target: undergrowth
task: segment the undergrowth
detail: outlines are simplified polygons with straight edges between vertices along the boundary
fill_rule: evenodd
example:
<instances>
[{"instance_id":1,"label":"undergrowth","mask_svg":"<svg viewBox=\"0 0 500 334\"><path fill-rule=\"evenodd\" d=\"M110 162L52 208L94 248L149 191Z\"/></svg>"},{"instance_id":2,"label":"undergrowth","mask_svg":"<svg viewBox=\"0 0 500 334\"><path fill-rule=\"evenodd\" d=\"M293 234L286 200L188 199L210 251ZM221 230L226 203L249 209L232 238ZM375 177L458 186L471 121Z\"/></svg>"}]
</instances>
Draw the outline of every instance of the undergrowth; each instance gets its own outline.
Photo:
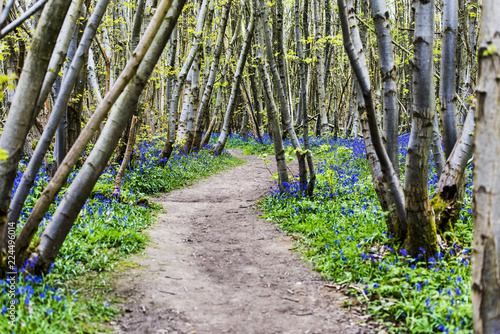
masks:
<instances>
[{"instance_id":1,"label":"undergrowth","mask_svg":"<svg viewBox=\"0 0 500 334\"><path fill-rule=\"evenodd\" d=\"M304 196L295 183L283 195L276 189L260 202L266 217L278 222L282 228L297 238L299 249L304 255L326 279L336 282L346 294L354 296L359 304L388 327L390 332L415 333L471 333L472 329L470 290L472 227L472 211L470 205L472 170L468 169L468 182L461 217L455 228L459 243L440 249L439 254L421 254L419 258L429 258L426 262L411 258L387 233L383 212L379 206L365 155L363 142L359 140L341 140L312 138L311 149L319 162L317 168L317 186L313 197ZM231 144L251 153L262 153L268 151L255 141L236 136L230 140ZM401 136L400 141L400 155L402 175L404 181L404 166L408 136ZM432 161L429 176L429 188L432 197L437 182ZM352 303L346 302L346 308Z\"/></svg>"},{"instance_id":2,"label":"undergrowth","mask_svg":"<svg viewBox=\"0 0 500 334\"><path fill-rule=\"evenodd\" d=\"M0 279L0 301L2 316L0 320L0 333L95 333L109 330L99 324L108 321L118 314L118 310L112 306L114 301L112 295L108 293L111 287L108 273L116 267L117 261L144 248L148 238L144 232L154 221L160 207L148 200L148 195L165 192L183 187L199 179L221 171L231 166L242 163L225 152L215 158L207 149L187 155L175 151L167 163L157 160L163 143L160 139L144 140L136 147L134 156L125 175L120 198L112 197L114 178L120 165L112 165L102 174L63 245L48 275L32 276L20 269L15 284L15 325L11 326L8 321L9 291L9 282ZM49 179L45 166L40 171L24 207L18 233ZM51 217L56 206L55 203L40 225L37 238ZM15 187L19 184L20 179L28 161L26 158L20 165ZM57 196L56 204L60 202L65 190ZM78 171L75 169L69 179L70 183Z\"/></svg>"}]
</instances>

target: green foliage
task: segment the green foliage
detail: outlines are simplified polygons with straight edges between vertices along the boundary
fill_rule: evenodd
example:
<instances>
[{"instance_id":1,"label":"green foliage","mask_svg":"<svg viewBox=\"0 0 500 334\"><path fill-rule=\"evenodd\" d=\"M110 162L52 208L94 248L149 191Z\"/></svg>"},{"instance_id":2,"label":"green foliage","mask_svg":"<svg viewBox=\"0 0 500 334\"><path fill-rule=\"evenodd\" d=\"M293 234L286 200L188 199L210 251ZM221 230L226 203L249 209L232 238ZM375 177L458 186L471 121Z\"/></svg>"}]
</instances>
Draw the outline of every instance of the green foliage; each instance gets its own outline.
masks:
<instances>
[{"instance_id":1,"label":"green foliage","mask_svg":"<svg viewBox=\"0 0 500 334\"><path fill-rule=\"evenodd\" d=\"M9 159L8 158L9 156L7 151L2 149L0 149L0 161L3 160Z\"/></svg>"},{"instance_id":2,"label":"green foliage","mask_svg":"<svg viewBox=\"0 0 500 334\"><path fill-rule=\"evenodd\" d=\"M456 236L460 243L440 251L425 262L409 257L386 231L384 215L380 210L376 194L374 190L366 158L356 155L352 148L340 146L331 151L325 143L315 150L326 160L318 165L317 186L313 198L305 197L300 193L274 194L263 199L260 203L265 213L265 217L278 222L281 227L297 239L298 249L304 256L325 278L336 282L345 293L353 296L389 328L389 332L414 333L434 333L447 330L455 333L469 333L472 329L470 290L472 229L472 221L469 197L461 212L461 218L455 226ZM467 192L470 197L470 184Z\"/></svg>"},{"instance_id":3,"label":"green foliage","mask_svg":"<svg viewBox=\"0 0 500 334\"><path fill-rule=\"evenodd\" d=\"M115 172L113 166L102 174L64 243L53 265L50 274L41 277L33 276L23 272L17 276L16 287L16 323L13 327L6 321L0 321L0 333L101 333L110 329L100 324L110 320L119 314L119 310L111 306L116 300L112 293L111 274L118 262L132 253L138 252L146 245L148 238L144 231L148 229L155 220L155 214L160 211L160 206L151 203L144 194L163 192L182 187L194 181L242 162L225 153L216 157L205 150L195 154L185 155L176 152L167 164L159 165L155 156L160 152L153 146L139 147L143 159L135 161L125 176L120 199L112 197ZM34 192L30 194L24 209L23 221L46 184L48 179L41 168L42 177L36 178ZM4 314L11 300L5 291L0 296L0 308ZM36 235L39 236L53 211L54 207L42 222ZM0 280L0 290L7 288L8 282ZM73 173L69 179L75 178Z\"/></svg>"}]
</instances>

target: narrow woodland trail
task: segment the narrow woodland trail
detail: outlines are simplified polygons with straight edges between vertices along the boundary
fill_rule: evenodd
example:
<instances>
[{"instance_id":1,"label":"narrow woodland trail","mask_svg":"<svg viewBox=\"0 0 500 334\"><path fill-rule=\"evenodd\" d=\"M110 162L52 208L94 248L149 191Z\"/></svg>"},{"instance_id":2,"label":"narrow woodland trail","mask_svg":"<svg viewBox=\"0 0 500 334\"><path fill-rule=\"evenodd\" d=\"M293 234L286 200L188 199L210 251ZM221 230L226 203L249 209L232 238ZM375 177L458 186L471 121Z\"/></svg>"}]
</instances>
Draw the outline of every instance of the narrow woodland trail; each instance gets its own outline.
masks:
<instances>
[{"instance_id":1,"label":"narrow woodland trail","mask_svg":"<svg viewBox=\"0 0 500 334\"><path fill-rule=\"evenodd\" d=\"M326 282L299 258L298 254L290 250L293 246L291 238L284 235L273 222L259 219L259 213L254 206L256 201L266 194L272 184L269 171L258 156L242 156L239 151L230 151L247 163L195 184L188 188L172 192L158 200L168 212L160 216L160 222L150 231L151 241L144 255L133 256L131 260L139 265L119 274L115 283L117 296L127 301L122 307L126 313L115 322L116 333L284 333L374 333L373 324L367 321L367 317L341 308L343 295L325 286Z\"/></svg>"}]
</instances>

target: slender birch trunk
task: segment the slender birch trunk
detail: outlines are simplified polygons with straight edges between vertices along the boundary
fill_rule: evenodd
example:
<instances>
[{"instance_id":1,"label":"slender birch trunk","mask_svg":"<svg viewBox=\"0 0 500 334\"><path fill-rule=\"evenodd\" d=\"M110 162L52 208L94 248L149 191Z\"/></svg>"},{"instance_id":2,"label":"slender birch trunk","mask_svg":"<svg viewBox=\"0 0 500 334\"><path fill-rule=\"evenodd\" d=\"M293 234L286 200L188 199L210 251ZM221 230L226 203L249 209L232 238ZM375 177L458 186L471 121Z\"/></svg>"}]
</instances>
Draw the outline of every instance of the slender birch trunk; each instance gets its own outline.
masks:
<instances>
[{"instance_id":1,"label":"slender birch trunk","mask_svg":"<svg viewBox=\"0 0 500 334\"><path fill-rule=\"evenodd\" d=\"M262 30L261 36L262 40L258 43L266 46L266 54L272 73L273 82L277 90L280 103L280 110L283 123L289 133L292 145L296 151L296 155L299 166L299 181L304 190L307 190L308 194L312 195L315 184L314 164L312 162L312 157L310 151L303 150L297 137L293 123L291 119L286 98L284 94L283 84L281 81L272 50L272 46L270 36L268 20L265 3L261 0L260 5L264 10L264 14L261 18L260 27ZM306 157L310 175L310 183L307 182L307 176Z\"/></svg>"},{"instance_id":2,"label":"slender birch trunk","mask_svg":"<svg viewBox=\"0 0 500 334\"><path fill-rule=\"evenodd\" d=\"M175 141L176 117L177 110L173 110L173 108L171 108L173 96L172 95L172 87L176 87L176 77L174 73L169 73L167 79L167 83L166 87L167 91L167 104L168 114L168 124L167 137L163 148L159 158L160 160L169 159L173 150L173 145ZM174 70L178 40L177 39L177 32L178 28L177 25L174 29L170 42L170 49L169 72L171 72Z\"/></svg>"},{"instance_id":3,"label":"slender birch trunk","mask_svg":"<svg viewBox=\"0 0 500 334\"><path fill-rule=\"evenodd\" d=\"M276 0L276 13L275 18L273 21L273 30L275 33L276 38L275 41L277 53L276 56L278 61L276 61L279 74L280 74L280 79L283 84L284 94L288 104L290 107L289 98L287 95L286 86L287 86L286 73L285 52L283 38L283 0Z\"/></svg>"},{"instance_id":4,"label":"slender birch trunk","mask_svg":"<svg viewBox=\"0 0 500 334\"><path fill-rule=\"evenodd\" d=\"M186 152L190 152L194 136L194 125L195 119L200 103L199 99L200 83L200 76L201 58L200 54L198 54L192 66L192 69L191 92L189 108L189 112L187 120L187 124L185 138L184 146L183 150Z\"/></svg>"},{"instance_id":5,"label":"slender birch trunk","mask_svg":"<svg viewBox=\"0 0 500 334\"><path fill-rule=\"evenodd\" d=\"M385 0L371 0L372 14L374 22L377 39L380 63L380 71L382 79L383 93L383 102L382 102L384 114L383 123L383 134L382 136L387 153L392 163L397 176L399 177L398 137L398 112L397 95L396 72L389 20L389 14Z\"/></svg>"},{"instance_id":6,"label":"slender birch trunk","mask_svg":"<svg viewBox=\"0 0 500 334\"><path fill-rule=\"evenodd\" d=\"M63 160L66 154L67 136L67 113L69 101L69 98L73 89L79 74L80 68L78 69L78 75L74 74L74 81L70 90L67 94L67 100L64 106L59 111L54 105L53 109L53 113L59 113L62 115L55 130L55 139L53 155L54 155L54 165L52 170L54 173ZM63 78L67 76L76 53L77 45L79 43L78 38L78 33L77 29L74 29L73 35L68 49L67 60L64 70ZM59 81L59 86L57 90L57 94L53 97L56 103L62 93L66 94L65 88ZM66 80L64 78L61 83L66 84ZM83 60L85 62L85 56ZM63 90L60 90L62 86ZM47 125L45 129L47 131Z\"/></svg>"},{"instance_id":7,"label":"slender birch trunk","mask_svg":"<svg viewBox=\"0 0 500 334\"><path fill-rule=\"evenodd\" d=\"M199 52L201 45L201 39L202 35L208 8L209 0L203 0L198 17L194 35L193 43L184 63L181 69L177 78L177 84L175 88L172 100L172 105L168 107L173 110L170 112L176 113L178 109L180 97L185 81L197 54Z\"/></svg>"},{"instance_id":8,"label":"slender birch trunk","mask_svg":"<svg viewBox=\"0 0 500 334\"><path fill-rule=\"evenodd\" d=\"M318 104L319 117L321 130L321 134L326 134L329 130L327 110L326 102L325 81L325 73L323 55L322 51L318 43L322 39L321 28L321 16L320 9L319 0L313 0L314 14L315 40L315 53L317 60L317 72L318 76L317 79L319 106Z\"/></svg>"},{"instance_id":9,"label":"slender birch trunk","mask_svg":"<svg viewBox=\"0 0 500 334\"><path fill-rule=\"evenodd\" d=\"M201 102L196 120L194 140L193 139L192 148L195 149L199 148L202 136L204 126L203 121L209 109L209 104L215 80L219 67L219 63L224 43L224 37L229 15L230 7L231 9L232 0L228 0L224 5L221 20L218 27L218 33L216 43L215 50L210 68L209 76L203 93Z\"/></svg>"},{"instance_id":10,"label":"slender birch trunk","mask_svg":"<svg viewBox=\"0 0 500 334\"><path fill-rule=\"evenodd\" d=\"M443 127L443 141L446 159L450 156L457 140L457 132L455 104L456 100L455 94L456 92L456 75L457 59L456 55L457 43L458 17L458 0L444 0L443 13L443 32L444 34L442 44L441 67L440 95L441 107L441 115Z\"/></svg>"},{"instance_id":11,"label":"slender birch trunk","mask_svg":"<svg viewBox=\"0 0 500 334\"><path fill-rule=\"evenodd\" d=\"M102 97L98 80L96 72L96 67L93 52L91 48L89 50L87 69L87 79L89 84L90 92L90 93L98 106L102 101Z\"/></svg>"},{"instance_id":12,"label":"slender birch trunk","mask_svg":"<svg viewBox=\"0 0 500 334\"><path fill-rule=\"evenodd\" d=\"M388 231L396 240L403 241L406 235L406 224L402 223L397 210L394 196L392 196L387 180L383 173L380 161L376 153L369 127L368 119L366 115L368 110L362 89L355 75L353 81L355 88L357 103L357 113L355 113L358 117L365 145L368 161L370 168L375 191L384 212L388 212L386 219L386 223ZM350 23L350 31L353 47L358 58L365 78L369 78L369 72L357 23L357 20L354 15L354 8L351 1L347 3L348 19ZM377 134L380 129L377 126ZM400 175L395 175L398 179ZM375 10L378 7L374 6Z\"/></svg>"},{"instance_id":13,"label":"slender birch trunk","mask_svg":"<svg viewBox=\"0 0 500 334\"><path fill-rule=\"evenodd\" d=\"M77 176L73 181L67 191L65 196L41 236L37 247L31 256L31 260L35 263L35 271L43 271L47 270L56 257L58 252L92 189L101 174L113 152L127 123L129 115L136 109L139 98L168 41L169 37L184 6L185 0L175 0L166 8L160 4L151 23L154 27L156 20L161 19L162 24L152 44L131 81L116 103L100 136L87 160ZM161 14L162 11L168 11L168 13ZM145 36L149 35L147 31Z\"/></svg>"},{"instance_id":14,"label":"slender birch trunk","mask_svg":"<svg viewBox=\"0 0 500 334\"><path fill-rule=\"evenodd\" d=\"M229 124L232 117L232 113L236 96L242 77L244 68L249 51L251 42L253 35L255 27L255 23L254 9L251 14L250 20L248 24L247 31L236 69L231 90L231 94L227 105L226 110L223 127L218 140L214 148L214 154L217 155L221 154L222 150L223 150L227 140L229 133Z\"/></svg>"},{"instance_id":15,"label":"slender birch trunk","mask_svg":"<svg viewBox=\"0 0 500 334\"><path fill-rule=\"evenodd\" d=\"M439 180L443 171L445 163L445 158L443 150L441 145L442 141L441 133L440 132L437 111L434 114L434 121L432 131L432 136L431 147L433 155L433 159L435 167L436 174Z\"/></svg>"},{"instance_id":16,"label":"slender birch trunk","mask_svg":"<svg viewBox=\"0 0 500 334\"><path fill-rule=\"evenodd\" d=\"M406 212L403 192L401 188L400 184L388 155L384 147L379 133L373 101L371 93L371 88L369 78L366 73L366 63L362 64L351 40L350 33L350 29L347 14L346 6L344 0L338 0L339 14L342 28L342 32L344 43L344 47L349 58L350 62L360 86L366 106L366 111L370 133L374 149L377 155L383 174L387 181L391 193L393 197L400 222L401 229L404 229L406 225Z\"/></svg>"},{"instance_id":17,"label":"slender birch trunk","mask_svg":"<svg viewBox=\"0 0 500 334\"><path fill-rule=\"evenodd\" d=\"M28 194L47 151L51 143L53 137L65 113L66 109L71 93L79 75L80 71L84 64L86 55L107 7L109 0L101 0L95 8L84 32L81 43L76 51L75 56L66 74L63 78L61 88L59 92L48 122L45 126L44 131L32 156L13 199L11 210L9 217L9 222L17 222L21 211Z\"/></svg>"},{"instance_id":18,"label":"slender birch trunk","mask_svg":"<svg viewBox=\"0 0 500 334\"><path fill-rule=\"evenodd\" d=\"M9 157L5 160L0 161L0 243L0 253L5 251L7 247L3 243L7 229L7 219L13 184L17 173L18 164L21 157L25 140L36 116L37 99L42 88L46 72L60 31L71 3L66 0L51 0L45 7L31 44L29 53L25 63L3 131L0 141L0 149L6 150Z\"/></svg>"},{"instance_id":19,"label":"slender birch trunk","mask_svg":"<svg viewBox=\"0 0 500 334\"><path fill-rule=\"evenodd\" d=\"M188 74L186 82L184 89L184 93L183 102L181 113L179 118L176 139L176 145L185 145L184 141L186 140L187 126L188 118L190 111L192 99L192 92L191 94L193 71L193 66Z\"/></svg>"},{"instance_id":20,"label":"slender birch trunk","mask_svg":"<svg viewBox=\"0 0 500 334\"><path fill-rule=\"evenodd\" d=\"M163 21L167 11L170 7L173 0L164 0L158 5L158 9L151 23L134 53L123 71L113 87L108 93L101 104L94 113L83 130L56 173L44 190L39 199L16 241L16 254L20 254L18 257L21 261L22 255L27 248L40 222L44 217L55 197L66 181L69 174L85 149L87 144L95 133L115 102L136 73L139 66L142 61Z\"/></svg>"},{"instance_id":21,"label":"slender birch trunk","mask_svg":"<svg viewBox=\"0 0 500 334\"><path fill-rule=\"evenodd\" d=\"M122 180L128 165L134 148L135 140L135 127L137 123L137 117L132 115L132 121L130 125L130 129L128 138L127 147L122 163L119 170L116 175L115 180L114 186L113 195L119 197L122 185Z\"/></svg>"},{"instance_id":22,"label":"slender birch trunk","mask_svg":"<svg viewBox=\"0 0 500 334\"><path fill-rule=\"evenodd\" d=\"M405 246L409 254L415 257L424 250L428 256L434 255L438 250L437 238L434 217L430 204L428 186L428 167L435 108L434 101L433 53L434 31L434 0L417 0L416 7L413 76L413 97L412 124L407 156L404 188L406 202L408 231Z\"/></svg>"},{"instance_id":23,"label":"slender birch trunk","mask_svg":"<svg viewBox=\"0 0 500 334\"><path fill-rule=\"evenodd\" d=\"M257 51L257 59L260 78L263 85L266 104L266 110L268 118L268 125L271 131L274 146L275 158L277 164L279 188L281 192L285 191L287 185L289 181L284 148L281 135L281 131L278 118L278 108L274 99L270 76L269 75L269 65L268 61L264 60L263 43L264 36L263 27L261 24L262 18L262 8L257 0L253 0L253 5L255 13L255 19L257 24L256 35L256 39L260 47ZM252 18L254 14L252 11Z\"/></svg>"}]
</instances>

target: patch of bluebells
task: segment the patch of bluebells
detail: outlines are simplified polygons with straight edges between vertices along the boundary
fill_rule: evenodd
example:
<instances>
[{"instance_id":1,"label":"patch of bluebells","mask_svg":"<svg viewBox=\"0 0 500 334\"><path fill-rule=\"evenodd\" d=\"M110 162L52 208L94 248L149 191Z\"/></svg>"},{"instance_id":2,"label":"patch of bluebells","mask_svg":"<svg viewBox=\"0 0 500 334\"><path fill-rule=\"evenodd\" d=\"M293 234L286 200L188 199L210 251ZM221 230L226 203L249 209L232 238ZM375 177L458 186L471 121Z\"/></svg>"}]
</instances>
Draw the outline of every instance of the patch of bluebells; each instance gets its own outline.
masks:
<instances>
[{"instance_id":1,"label":"patch of bluebells","mask_svg":"<svg viewBox=\"0 0 500 334\"><path fill-rule=\"evenodd\" d=\"M360 289L350 291L355 294L362 289L371 301L367 307L370 311L395 320L404 327L394 327L394 331L421 333L447 332L452 333L471 333L472 327L470 292L472 219L470 205L472 181L472 165L467 168L468 175L465 198L460 219L455 227L457 236L462 243L440 251L426 261L423 252L415 259L410 258L405 249L398 248L386 230L384 218L372 185L370 172L366 162L364 145L362 139L336 140L329 138L311 138L311 149L315 152L321 151L327 155L317 166L317 186L313 197L309 199L295 182L287 185L287 191L280 192L276 185L262 202L266 215L282 224L283 228L293 233L301 233L305 237L298 239L318 269L329 279L360 284ZM401 177L404 183L404 169L409 135L402 135L399 140L399 148ZM432 155L429 160L429 190L432 196L438 183Z\"/></svg>"},{"instance_id":2,"label":"patch of bluebells","mask_svg":"<svg viewBox=\"0 0 500 334\"><path fill-rule=\"evenodd\" d=\"M87 308L79 299L75 291L68 288L65 282L83 274L89 270L100 271L109 268L112 262L125 254L139 250L145 245L147 237L140 232L148 227L153 220L151 216L154 212L147 204L131 205L147 194L157 191L168 191L174 187L178 188L196 178L218 170L231 159L227 152L216 158L206 150L188 154L180 152L176 149L167 163L158 160L165 138L155 138L151 140L141 140L135 150L135 157L131 162L124 178L121 198L110 196L119 165L115 164L108 167L102 174L90 197L86 201L81 211L50 270L51 274L44 276L31 275L25 269L34 263L25 263L16 278L16 289L15 294L17 322L15 328L10 328L7 323L0 322L0 332L17 332L29 330L33 333L35 327L39 333L49 332L48 328L37 327L41 322L48 326L52 323L64 323L71 326L65 319L79 319ZM41 193L50 179L47 173L51 168L44 165L40 168L22 211L17 231L19 233ZM4 316L10 301L8 294L8 281L0 280L0 310ZM55 202L40 224L36 236L40 235L64 195L66 186L57 197ZM22 158L14 184L14 193L18 187L29 158ZM69 185L78 173L78 166L71 173L68 179ZM156 188L150 187L156 181ZM210 149L210 144L204 148Z\"/></svg>"}]
</instances>

